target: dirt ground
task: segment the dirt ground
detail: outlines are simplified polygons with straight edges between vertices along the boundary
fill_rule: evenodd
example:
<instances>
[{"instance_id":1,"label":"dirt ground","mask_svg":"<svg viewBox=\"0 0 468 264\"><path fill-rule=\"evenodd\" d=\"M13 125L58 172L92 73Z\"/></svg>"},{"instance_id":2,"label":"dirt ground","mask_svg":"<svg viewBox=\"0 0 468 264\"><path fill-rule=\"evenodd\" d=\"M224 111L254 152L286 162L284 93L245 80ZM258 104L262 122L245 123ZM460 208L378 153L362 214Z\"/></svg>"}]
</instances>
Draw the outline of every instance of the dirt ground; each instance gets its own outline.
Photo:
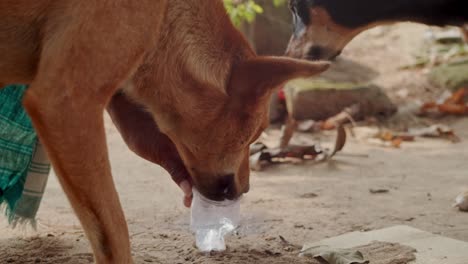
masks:
<instances>
[{"instance_id":1,"label":"dirt ground","mask_svg":"<svg viewBox=\"0 0 468 264\"><path fill-rule=\"evenodd\" d=\"M468 242L468 213L462 213L451 207L455 196L464 189L468 189L468 121L464 118L438 121L450 123L462 141L456 144L442 139L418 139L411 143L404 143L400 149L384 148L351 138L343 152L327 163L276 166L251 174L251 190L242 200L242 225L238 233L228 239L228 252L208 255L198 253L193 244L195 239L189 230L189 219L190 211L182 206L182 194L162 169L137 157L127 149L116 130L107 117L108 140L114 176L129 226L136 263L255 263L259 264L300 263L310 263L307 259L297 257L298 250L295 246L352 231L376 229L403 224ZM0 228L0 263L93 263L89 245L54 175L51 175L38 218L38 231L22 230L10 230L3 219ZM418 47L420 40L427 28L422 26L401 24L396 26L376 29L361 36L346 49L343 55L357 59L381 73L376 82L383 86L396 101L403 103L417 96L421 98L434 97L441 91L427 84L422 70L401 71L397 67L411 63L411 52ZM297 142L308 143L319 140L325 145L333 140L333 132L320 135L298 134L293 140ZM369 189L388 189L389 193L371 194ZM267 132L271 140L279 136L278 130L271 130ZM400 89L408 89L409 96L399 96ZM286 245L278 236L283 237L291 243Z\"/></svg>"}]
</instances>

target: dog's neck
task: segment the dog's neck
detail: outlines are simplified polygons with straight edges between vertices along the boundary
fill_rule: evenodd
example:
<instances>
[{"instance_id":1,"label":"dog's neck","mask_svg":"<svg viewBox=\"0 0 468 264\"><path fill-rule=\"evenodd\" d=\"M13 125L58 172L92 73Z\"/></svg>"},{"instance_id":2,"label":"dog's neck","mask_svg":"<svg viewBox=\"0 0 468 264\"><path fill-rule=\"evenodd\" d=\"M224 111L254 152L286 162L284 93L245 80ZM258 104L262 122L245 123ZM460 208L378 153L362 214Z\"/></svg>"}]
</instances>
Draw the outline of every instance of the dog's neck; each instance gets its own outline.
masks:
<instances>
[{"instance_id":1,"label":"dog's neck","mask_svg":"<svg viewBox=\"0 0 468 264\"><path fill-rule=\"evenodd\" d=\"M251 57L256 55L240 32L234 28L224 8L222 1L206 1L189 0L185 1L169 1L168 8L158 43L152 53L148 55L144 63L136 73L132 81L133 84L129 90L130 95L147 106L151 106L156 109L149 109L158 120L163 115L196 115L199 107L216 107L221 104L205 105L215 101L220 101L227 96L227 87L232 66L237 61ZM204 106L202 101L207 101Z\"/></svg>"}]
</instances>

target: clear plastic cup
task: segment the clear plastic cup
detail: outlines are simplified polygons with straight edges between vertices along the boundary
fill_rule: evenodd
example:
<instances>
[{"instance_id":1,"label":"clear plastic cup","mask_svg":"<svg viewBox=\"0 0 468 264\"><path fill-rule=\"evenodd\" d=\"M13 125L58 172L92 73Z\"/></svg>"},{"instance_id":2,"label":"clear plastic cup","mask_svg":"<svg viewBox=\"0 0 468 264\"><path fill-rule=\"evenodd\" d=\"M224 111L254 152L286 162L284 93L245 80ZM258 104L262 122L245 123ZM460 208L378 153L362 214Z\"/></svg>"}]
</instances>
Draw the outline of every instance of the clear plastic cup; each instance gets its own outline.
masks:
<instances>
[{"instance_id":1,"label":"clear plastic cup","mask_svg":"<svg viewBox=\"0 0 468 264\"><path fill-rule=\"evenodd\" d=\"M194 188L191 210L191 230L195 233L196 239L196 245L199 250L203 252L220 251L226 250L226 247L224 237L236 229L239 224L240 218L240 199L234 200L226 200L221 202L210 200L203 196L196 190Z\"/></svg>"}]
</instances>

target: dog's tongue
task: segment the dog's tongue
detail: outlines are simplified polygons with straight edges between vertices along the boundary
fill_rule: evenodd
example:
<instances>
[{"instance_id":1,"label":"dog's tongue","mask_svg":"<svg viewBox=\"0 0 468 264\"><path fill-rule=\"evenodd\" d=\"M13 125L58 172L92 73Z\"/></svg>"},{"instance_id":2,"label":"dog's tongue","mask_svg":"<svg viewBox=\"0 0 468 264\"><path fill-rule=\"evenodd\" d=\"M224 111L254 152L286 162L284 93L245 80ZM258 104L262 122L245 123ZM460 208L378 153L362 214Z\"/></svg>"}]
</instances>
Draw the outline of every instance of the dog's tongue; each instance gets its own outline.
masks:
<instances>
[{"instance_id":1,"label":"dog's tongue","mask_svg":"<svg viewBox=\"0 0 468 264\"><path fill-rule=\"evenodd\" d=\"M222 202L212 201L202 196L198 191L194 189L191 210L191 230L195 233L196 239L196 245L199 250L203 252L218 251L223 251L226 249L224 237L233 231L238 226L240 218L240 199L234 200L233 201L227 200Z\"/></svg>"}]
</instances>

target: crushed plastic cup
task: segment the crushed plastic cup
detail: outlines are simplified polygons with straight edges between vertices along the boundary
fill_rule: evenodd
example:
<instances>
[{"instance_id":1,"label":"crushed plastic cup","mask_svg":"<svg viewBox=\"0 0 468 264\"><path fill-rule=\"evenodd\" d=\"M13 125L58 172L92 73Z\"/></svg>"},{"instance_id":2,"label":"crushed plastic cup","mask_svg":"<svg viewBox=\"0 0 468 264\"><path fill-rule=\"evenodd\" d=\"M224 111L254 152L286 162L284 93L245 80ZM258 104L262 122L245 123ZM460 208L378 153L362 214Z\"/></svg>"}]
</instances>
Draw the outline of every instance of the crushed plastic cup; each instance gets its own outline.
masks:
<instances>
[{"instance_id":1,"label":"crushed plastic cup","mask_svg":"<svg viewBox=\"0 0 468 264\"><path fill-rule=\"evenodd\" d=\"M191 229L195 234L197 247L201 252L222 251L226 250L225 240L225 236L235 230L239 224L240 218L240 199L232 200L216 201L210 200L203 196L196 190L194 188L191 210Z\"/></svg>"}]
</instances>

